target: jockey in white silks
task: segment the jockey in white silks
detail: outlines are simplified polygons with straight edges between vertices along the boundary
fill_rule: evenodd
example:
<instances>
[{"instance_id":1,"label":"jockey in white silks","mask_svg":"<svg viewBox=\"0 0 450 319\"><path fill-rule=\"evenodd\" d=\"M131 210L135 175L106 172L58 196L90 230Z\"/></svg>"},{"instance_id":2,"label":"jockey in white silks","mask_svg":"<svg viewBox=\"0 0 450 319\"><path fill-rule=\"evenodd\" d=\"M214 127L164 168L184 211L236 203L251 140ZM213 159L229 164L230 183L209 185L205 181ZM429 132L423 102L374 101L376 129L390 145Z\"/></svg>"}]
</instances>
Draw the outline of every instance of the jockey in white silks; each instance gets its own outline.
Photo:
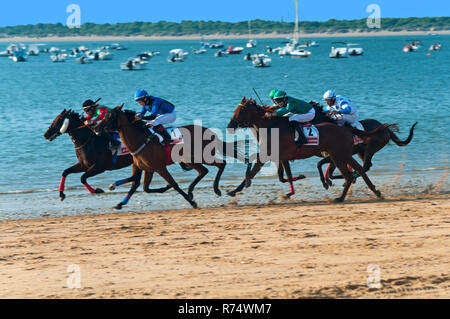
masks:
<instances>
[{"instance_id":1,"label":"jockey in white silks","mask_svg":"<svg viewBox=\"0 0 450 319\"><path fill-rule=\"evenodd\" d=\"M323 113L329 113L331 118L335 119L337 122L337 124L341 126L347 123L353 127L363 130L361 125L358 121L358 114L356 106L351 100L342 96L334 94L336 93L331 90L329 90L322 96L327 105L323 109Z\"/></svg>"}]
</instances>

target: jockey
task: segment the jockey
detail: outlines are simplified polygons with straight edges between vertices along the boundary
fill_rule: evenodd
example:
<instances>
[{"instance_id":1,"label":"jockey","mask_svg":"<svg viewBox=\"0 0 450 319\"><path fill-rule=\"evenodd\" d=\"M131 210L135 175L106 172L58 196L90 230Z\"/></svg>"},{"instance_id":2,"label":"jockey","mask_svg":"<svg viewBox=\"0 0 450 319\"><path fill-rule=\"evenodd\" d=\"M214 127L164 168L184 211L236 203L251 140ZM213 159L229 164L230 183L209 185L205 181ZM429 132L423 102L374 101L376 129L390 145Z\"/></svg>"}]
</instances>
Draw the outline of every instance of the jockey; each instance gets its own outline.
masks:
<instances>
[{"instance_id":1,"label":"jockey","mask_svg":"<svg viewBox=\"0 0 450 319\"><path fill-rule=\"evenodd\" d=\"M337 121L337 124L341 126L347 123L353 126L357 125L358 121L358 113L355 104L349 99L339 95L335 96L337 95L332 90L328 90L328 91L324 93L323 98L327 105L323 108L323 112L329 116Z\"/></svg>"},{"instance_id":2,"label":"jockey","mask_svg":"<svg viewBox=\"0 0 450 319\"><path fill-rule=\"evenodd\" d=\"M287 96L286 92L277 89L273 96L273 100L279 108L274 113L267 112L264 117L285 116L289 117L290 126L296 130L299 134L299 138L296 142L299 146L307 143L307 139L304 135L303 130L299 127L298 123L305 123L313 120L315 116L315 110L312 105L302 100Z\"/></svg>"},{"instance_id":3,"label":"jockey","mask_svg":"<svg viewBox=\"0 0 450 319\"><path fill-rule=\"evenodd\" d=\"M106 115L110 110L107 106L100 105L96 103L102 98L98 98L95 102L89 99L89 100L84 101L82 107L87 116L82 119L86 125L94 125L98 123L103 120ZM110 143L110 150L118 147L122 144L112 136L106 132L103 132L102 135L107 138Z\"/></svg>"},{"instance_id":4,"label":"jockey","mask_svg":"<svg viewBox=\"0 0 450 319\"><path fill-rule=\"evenodd\" d=\"M151 115L144 119L149 119L147 126L153 127L156 132L160 133L163 138L163 144L170 143L172 139L168 132L164 129L163 124L168 124L174 122L176 118L175 106L171 103L163 99L149 95L146 90L138 90L135 95L135 99L142 108L135 116L139 119L143 118L147 111L151 113Z\"/></svg>"}]
</instances>

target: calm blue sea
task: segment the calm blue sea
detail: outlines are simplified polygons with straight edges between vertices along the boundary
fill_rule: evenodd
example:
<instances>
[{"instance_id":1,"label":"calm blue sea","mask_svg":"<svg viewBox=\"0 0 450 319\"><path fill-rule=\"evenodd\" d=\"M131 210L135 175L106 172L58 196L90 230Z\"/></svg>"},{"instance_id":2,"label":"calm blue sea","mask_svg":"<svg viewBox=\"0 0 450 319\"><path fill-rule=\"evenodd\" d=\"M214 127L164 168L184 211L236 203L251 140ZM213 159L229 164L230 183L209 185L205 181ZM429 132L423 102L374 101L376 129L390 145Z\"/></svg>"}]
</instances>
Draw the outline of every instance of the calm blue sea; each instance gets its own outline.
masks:
<instances>
[{"instance_id":1,"label":"calm blue sea","mask_svg":"<svg viewBox=\"0 0 450 319\"><path fill-rule=\"evenodd\" d=\"M260 39L256 48L244 50L242 54L220 58L214 56L215 49L201 55L190 54L184 63L167 63L167 54L171 49L182 48L188 51L199 47L199 41L147 41L121 42L129 50L115 51L113 61L97 61L88 65L80 65L70 58L64 63L52 63L48 54L30 57L27 63L15 63L7 58L0 58L0 219L11 219L112 212L110 208L120 201L128 189L127 185L103 195L89 195L79 181L80 174L69 175L66 184L66 200L60 203L57 190L62 171L77 162L73 145L68 136L64 135L51 142L45 141L43 134L54 118L65 108L71 108L80 112L83 100L101 98L104 105L115 106L125 102L125 108L139 110L133 99L136 90L144 88L154 95L167 99L177 106L177 124L182 125L201 119L204 126L224 129L243 96L256 98L253 88L257 91L265 103L269 103L267 96L272 88L284 89L292 96L307 100L319 101L326 90L331 89L353 100L358 107L360 119L374 118L384 122L397 122L401 128L400 139L406 138L410 127L415 121L419 122L411 145L401 148L392 144L375 155L373 168L369 175L386 195L420 192L432 186L444 192L448 191L448 181L450 90L450 36L431 36L399 37L388 37L316 39L320 46L311 48L312 56L308 60L272 55L272 67L261 69L242 59L247 52L258 53L266 52L264 46L279 47L283 39ZM288 191L288 186L280 184L274 177L274 166L267 165L253 186L236 200L226 197L219 198L211 191L212 180L216 172L215 168L210 168L210 173L198 187L195 196L200 207L262 202L279 199L280 194ZM341 181L331 192L321 189L315 164L319 158L294 162L293 171L305 173L309 178L297 183L297 200L331 198L341 191ZM139 192L133 197L127 209L133 211L174 208L187 208L188 204L172 191L163 195L150 195ZM341 59L329 59L328 55L332 41L345 41L358 44L365 49L364 56ZM149 50L162 52L148 63L148 70L136 72L122 72L118 66L128 58ZM244 171L243 164L230 164L222 178L222 190L228 190L237 185ZM88 180L93 186L104 187L116 180L129 176L132 169L126 168L118 171L104 173ZM184 188L197 175L192 172L182 172L177 165L169 169ZM82 45L94 49L110 42L59 43L46 44L67 49ZM410 40L422 40L423 46L418 52L402 53L402 47ZM364 196L369 195L363 182L359 180L350 196ZM435 42L442 43L442 50L429 54L428 47ZM224 40L224 45L245 46L245 40ZM163 183L159 177L154 179L154 184ZM0 43L1 52L9 43Z\"/></svg>"}]
</instances>

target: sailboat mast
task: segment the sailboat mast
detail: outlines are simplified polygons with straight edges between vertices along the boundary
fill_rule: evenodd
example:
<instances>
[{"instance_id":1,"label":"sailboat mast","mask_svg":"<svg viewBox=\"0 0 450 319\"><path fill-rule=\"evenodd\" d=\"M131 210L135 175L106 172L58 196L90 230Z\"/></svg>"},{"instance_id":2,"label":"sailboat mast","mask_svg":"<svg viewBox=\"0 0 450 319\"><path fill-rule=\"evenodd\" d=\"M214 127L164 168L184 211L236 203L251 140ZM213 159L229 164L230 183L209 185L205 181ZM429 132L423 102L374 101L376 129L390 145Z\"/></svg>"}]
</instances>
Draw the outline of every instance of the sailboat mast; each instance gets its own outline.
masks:
<instances>
[{"instance_id":1,"label":"sailboat mast","mask_svg":"<svg viewBox=\"0 0 450 319\"><path fill-rule=\"evenodd\" d=\"M293 0L295 5L296 11L296 17L294 33L294 44L297 44L298 42L299 35L298 20L298 0Z\"/></svg>"},{"instance_id":2,"label":"sailboat mast","mask_svg":"<svg viewBox=\"0 0 450 319\"><path fill-rule=\"evenodd\" d=\"M251 38L251 22L249 19L248 23L249 35L249 41Z\"/></svg>"}]
</instances>

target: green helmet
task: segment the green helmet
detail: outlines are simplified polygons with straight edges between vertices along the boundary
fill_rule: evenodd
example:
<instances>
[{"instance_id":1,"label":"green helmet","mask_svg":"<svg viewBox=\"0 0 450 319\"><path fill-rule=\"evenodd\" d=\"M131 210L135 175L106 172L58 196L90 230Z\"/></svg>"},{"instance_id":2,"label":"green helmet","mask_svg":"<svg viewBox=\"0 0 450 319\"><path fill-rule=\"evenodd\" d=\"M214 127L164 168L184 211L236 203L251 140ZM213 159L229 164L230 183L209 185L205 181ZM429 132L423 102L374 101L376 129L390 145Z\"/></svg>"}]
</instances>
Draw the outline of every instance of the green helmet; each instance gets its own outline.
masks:
<instances>
[{"instance_id":1,"label":"green helmet","mask_svg":"<svg viewBox=\"0 0 450 319\"><path fill-rule=\"evenodd\" d=\"M272 99L273 99L276 94L278 91L277 89L273 89L273 91L272 89L269 95L269 98Z\"/></svg>"},{"instance_id":2,"label":"green helmet","mask_svg":"<svg viewBox=\"0 0 450 319\"><path fill-rule=\"evenodd\" d=\"M287 96L286 92L281 90L277 90L277 91L274 96L273 99L282 99L286 97Z\"/></svg>"}]
</instances>

